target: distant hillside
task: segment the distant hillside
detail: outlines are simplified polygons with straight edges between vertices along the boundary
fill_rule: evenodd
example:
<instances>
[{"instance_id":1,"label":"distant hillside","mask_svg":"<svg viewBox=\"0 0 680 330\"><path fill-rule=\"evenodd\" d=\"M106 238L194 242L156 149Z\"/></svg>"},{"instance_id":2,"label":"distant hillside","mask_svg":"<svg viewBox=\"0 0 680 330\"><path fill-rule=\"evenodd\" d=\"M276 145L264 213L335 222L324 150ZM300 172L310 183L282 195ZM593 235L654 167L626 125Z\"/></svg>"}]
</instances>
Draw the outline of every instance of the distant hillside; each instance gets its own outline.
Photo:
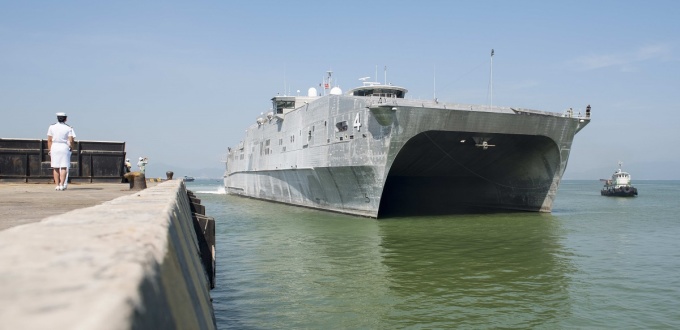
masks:
<instances>
[{"instance_id":1,"label":"distant hillside","mask_svg":"<svg viewBox=\"0 0 680 330\"><path fill-rule=\"evenodd\" d=\"M680 168L680 162L666 161L668 162L628 162L623 164L623 170L631 174L632 180L680 180L680 172L675 170ZM574 170L568 167L563 179L568 180L597 180L610 178L613 173L617 170L617 166L615 162L612 166L601 166L585 170Z\"/></svg>"},{"instance_id":2,"label":"distant hillside","mask_svg":"<svg viewBox=\"0 0 680 330\"><path fill-rule=\"evenodd\" d=\"M196 169L177 167L162 163L149 163L146 170L146 178L166 178L166 171L170 170L174 172L173 178L180 178L184 176L190 176L195 178L210 179L222 179L224 172L224 168L215 167L211 168L196 168ZM132 170L136 170L135 165Z\"/></svg>"}]
</instances>

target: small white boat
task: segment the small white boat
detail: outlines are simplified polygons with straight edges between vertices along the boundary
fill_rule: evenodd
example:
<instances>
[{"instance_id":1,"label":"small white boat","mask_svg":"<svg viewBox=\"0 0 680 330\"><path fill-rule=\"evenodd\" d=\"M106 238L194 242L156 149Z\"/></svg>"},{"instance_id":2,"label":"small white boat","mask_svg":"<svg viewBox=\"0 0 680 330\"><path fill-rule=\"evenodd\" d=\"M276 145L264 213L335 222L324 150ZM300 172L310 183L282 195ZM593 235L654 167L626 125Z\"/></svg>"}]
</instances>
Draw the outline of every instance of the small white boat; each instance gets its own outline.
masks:
<instances>
[{"instance_id":1,"label":"small white boat","mask_svg":"<svg viewBox=\"0 0 680 330\"><path fill-rule=\"evenodd\" d=\"M601 196L634 197L638 195L637 189L631 185L631 177L629 173L622 171L621 167L623 162L619 162L619 167L612 176L611 179L601 179L600 181L605 182L604 186L601 191Z\"/></svg>"},{"instance_id":2,"label":"small white boat","mask_svg":"<svg viewBox=\"0 0 680 330\"><path fill-rule=\"evenodd\" d=\"M184 176L183 179L183 181L187 182L191 182L195 180L194 177L186 176Z\"/></svg>"}]
</instances>

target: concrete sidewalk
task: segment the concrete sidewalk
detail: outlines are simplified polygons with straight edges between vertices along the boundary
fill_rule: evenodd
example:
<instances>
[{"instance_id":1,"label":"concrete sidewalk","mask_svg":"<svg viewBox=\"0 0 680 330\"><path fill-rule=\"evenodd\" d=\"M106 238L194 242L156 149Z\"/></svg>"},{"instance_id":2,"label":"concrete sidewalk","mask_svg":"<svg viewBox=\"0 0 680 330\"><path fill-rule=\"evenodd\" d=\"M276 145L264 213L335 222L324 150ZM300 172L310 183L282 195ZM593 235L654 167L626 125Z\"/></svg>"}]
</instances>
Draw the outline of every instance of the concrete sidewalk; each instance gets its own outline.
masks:
<instances>
[{"instance_id":1,"label":"concrete sidewalk","mask_svg":"<svg viewBox=\"0 0 680 330\"><path fill-rule=\"evenodd\" d=\"M121 196L129 195L138 192L129 190L129 184L103 183L70 183L66 191L55 191L55 184L17 183L0 183L0 230L20 225L39 221L49 216L61 214L73 210L97 205ZM147 188L158 184L157 183L147 182Z\"/></svg>"}]
</instances>

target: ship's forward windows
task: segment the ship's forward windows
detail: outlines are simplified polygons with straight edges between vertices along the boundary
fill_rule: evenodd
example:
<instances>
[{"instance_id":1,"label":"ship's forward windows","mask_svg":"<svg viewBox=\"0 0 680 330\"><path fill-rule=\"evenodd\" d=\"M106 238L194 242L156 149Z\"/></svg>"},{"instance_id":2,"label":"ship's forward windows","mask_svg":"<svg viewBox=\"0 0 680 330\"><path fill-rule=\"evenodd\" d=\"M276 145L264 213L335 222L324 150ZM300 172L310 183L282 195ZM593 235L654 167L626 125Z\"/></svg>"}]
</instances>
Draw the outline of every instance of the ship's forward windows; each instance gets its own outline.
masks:
<instances>
[{"instance_id":1,"label":"ship's forward windows","mask_svg":"<svg viewBox=\"0 0 680 330\"><path fill-rule=\"evenodd\" d=\"M353 96L370 96L388 98L404 98L404 91L398 89L380 88L373 89L358 89L353 92Z\"/></svg>"},{"instance_id":2,"label":"ship's forward windows","mask_svg":"<svg viewBox=\"0 0 680 330\"><path fill-rule=\"evenodd\" d=\"M348 127L347 121L344 121L336 123L336 132L342 132L347 131Z\"/></svg>"},{"instance_id":3,"label":"ship's forward windows","mask_svg":"<svg viewBox=\"0 0 680 330\"><path fill-rule=\"evenodd\" d=\"M283 114L283 110L286 109L294 109L295 105L295 101L288 101L278 100L275 102L276 106L276 113L279 114Z\"/></svg>"}]
</instances>

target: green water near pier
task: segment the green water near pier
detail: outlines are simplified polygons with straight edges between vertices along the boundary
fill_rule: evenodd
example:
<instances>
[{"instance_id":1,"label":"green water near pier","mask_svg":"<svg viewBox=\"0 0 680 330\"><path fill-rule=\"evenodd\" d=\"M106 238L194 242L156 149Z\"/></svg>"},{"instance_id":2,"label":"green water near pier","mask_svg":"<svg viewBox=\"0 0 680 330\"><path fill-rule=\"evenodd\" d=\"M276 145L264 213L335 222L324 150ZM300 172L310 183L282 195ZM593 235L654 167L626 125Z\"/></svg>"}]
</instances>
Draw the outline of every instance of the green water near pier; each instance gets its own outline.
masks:
<instances>
[{"instance_id":1,"label":"green water near pier","mask_svg":"<svg viewBox=\"0 0 680 330\"><path fill-rule=\"evenodd\" d=\"M219 181L198 180L186 185L201 198L207 214L215 218L217 225L217 287L211 292L219 329L396 329L501 328L680 328L680 219L680 181L636 181L641 196L634 198L614 198L599 196L600 183L596 181L566 181L561 184L552 214L511 213L394 218L374 220L295 207L220 194Z\"/></svg>"}]
</instances>

